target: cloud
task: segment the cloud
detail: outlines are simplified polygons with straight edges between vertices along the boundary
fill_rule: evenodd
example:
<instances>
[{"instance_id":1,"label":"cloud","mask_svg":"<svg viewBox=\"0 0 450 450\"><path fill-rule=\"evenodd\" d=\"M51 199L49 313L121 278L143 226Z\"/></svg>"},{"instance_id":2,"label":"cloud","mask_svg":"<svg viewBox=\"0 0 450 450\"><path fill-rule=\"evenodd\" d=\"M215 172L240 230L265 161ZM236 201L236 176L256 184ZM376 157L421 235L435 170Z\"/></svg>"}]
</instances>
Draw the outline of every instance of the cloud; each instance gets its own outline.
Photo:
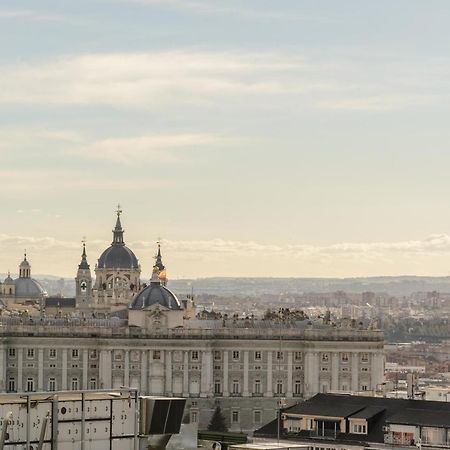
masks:
<instances>
[{"instance_id":1,"label":"cloud","mask_svg":"<svg viewBox=\"0 0 450 450\"><path fill-rule=\"evenodd\" d=\"M66 22L70 22L74 20L66 16L50 13L43 13L32 10L28 10L0 9L0 20L24 19L34 21L49 21Z\"/></svg>"},{"instance_id":2,"label":"cloud","mask_svg":"<svg viewBox=\"0 0 450 450\"><path fill-rule=\"evenodd\" d=\"M422 269L421 262L433 260L450 257L450 236L446 234L436 234L420 240L389 242L340 243L324 246L293 244L280 245L249 241L237 241L220 239L202 240L162 240L165 256L170 255L170 266L177 267L179 272L190 272L190 276L219 275L226 276L230 273L221 273L219 267L235 268L242 276L251 275L244 270L250 270L253 264L259 276L288 276L294 273L305 274L297 267L316 267L315 276L330 276L330 267L336 276L336 268L358 266L358 270L370 269L374 267L412 267ZM80 242L60 240L49 236L40 237L4 234L0 234L0 263L7 269L12 263L5 258L15 254L19 255L23 248L27 248L31 259L36 260L42 273L50 273L42 268L49 265L57 276L71 274L79 260ZM134 250L144 267L144 272L150 273L155 247L155 241L131 241L126 244ZM109 240L88 240L88 258L92 265L101 252L111 244ZM409 264L413 260L420 265ZM257 262L264 265L255 266Z\"/></svg>"},{"instance_id":3,"label":"cloud","mask_svg":"<svg viewBox=\"0 0 450 450\"><path fill-rule=\"evenodd\" d=\"M166 8L190 12L202 15L217 15L221 16L225 15L254 20L310 21L322 21L331 22L330 18L306 15L293 10L289 11L283 10L279 8L271 9L259 7L249 8L244 6L243 2L239 1L234 2L230 1L218 3L212 0L203 1L187 0L119 0L120 2L152 6L161 6Z\"/></svg>"},{"instance_id":4,"label":"cloud","mask_svg":"<svg viewBox=\"0 0 450 450\"><path fill-rule=\"evenodd\" d=\"M215 136L208 134L159 134L125 138L113 138L97 140L87 144L80 148L72 149L71 152L86 158L106 160L118 163L135 164L140 164L143 159L150 161L175 162L180 162L182 158L179 153L174 152L181 149L194 148L212 144L217 140Z\"/></svg>"},{"instance_id":5,"label":"cloud","mask_svg":"<svg viewBox=\"0 0 450 450\"><path fill-rule=\"evenodd\" d=\"M430 80L429 74L417 70L418 63L413 61L389 65L390 77L381 79L376 75L385 61L362 62L356 57L342 57L333 62L331 58L324 60L317 56L307 57L298 53L242 52L236 51L220 52L183 49L174 51L87 54L67 56L43 62L26 62L0 65L0 105L7 107L13 104L56 106L100 106L156 110L160 113L166 108L179 110L182 105L208 107L242 105L270 107L295 104L296 108L380 112L403 109L416 109L420 106L446 102L446 95L436 95L433 89L441 88L446 92L449 67L441 65L439 75ZM413 79L408 73L416 73Z\"/></svg>"}]
</instances>

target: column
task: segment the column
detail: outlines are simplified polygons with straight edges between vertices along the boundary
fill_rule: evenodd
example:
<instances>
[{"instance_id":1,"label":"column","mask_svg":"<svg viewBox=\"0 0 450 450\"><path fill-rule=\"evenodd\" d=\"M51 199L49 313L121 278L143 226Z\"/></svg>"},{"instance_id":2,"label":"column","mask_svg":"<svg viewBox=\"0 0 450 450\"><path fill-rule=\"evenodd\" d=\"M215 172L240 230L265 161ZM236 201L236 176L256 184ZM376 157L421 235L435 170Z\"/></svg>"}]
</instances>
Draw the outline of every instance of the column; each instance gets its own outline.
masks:
<instances>
[{"instance_id":1,"label":"column","mask_svg":"<svg viewBox=\"0 0 450 450\"><path fill-rule=\"evenodd\" d=\"M67 350L68 349L64 348L61 350L62 354L61 358L62 370L62 374L61 389L63 390L67 390L67 360L68 362L67 354Z\"/></svg>"},{"instance_id":2,"label":"column","mask_svg":"<svg viewBox=\"0 0 450 450\"><path fill-rule=\"evenodd\" d=\"M332 361L331 368L332 372L331 373L331 390L334 391L338 391L339 389L339 353L335 352L333 352L331 356Z\"/></svg>"},{"instance_id":3,"label":"column","mask_svg":"<svg viewBox=\"0 0 450 450\"><path fill-rule=\"evenodd\" d=\"M306 397L310 397L314 395L320 391L318 387L319 383L319 357L318 353L310 351L306 351L305 360L305 393Z\"/></svg>"},{"instance_id":4,"label":"column","mask_svg":"<svg viewBox=\"0 0 450 450\"><path fill-rule=\"evenodd\" d=\"M229 394L229 381L228 368L229 362L228 364L229 358L229 353L226 349L223 353L223 396L228 398Z\"/></svg>"},{"instance_id":5,"label":"column","mask_svg":"<svg viewBox=\"0 0 450 450\"><path fill-rule=\"evenodd\" d=\"M293 395L293 379L292 381L293 375L293 353L292 351L288 351L288 357L287 378L287 389L286 396L290 399Z\"/></svg>"},{"instance_id":6,"label":"column","mask_svg":"<svg viewBox=\"0 0 450 450\"><path fill-rule=\"evenodd\" d=\"M266 391L263 396L272 397L273 395L273 383L272 362L272 351L268 351L267 354L267 386Z\"/></svg>"},{"instance_id":7,"label":"column","mask_svg":"<svg viewBox=\"0 0 450 450\"><path fill-rule=\"evenodd\" d=\"M140 389L142 394L146 394L148 390L147 383L148 376L147 369L147 360L148 360L147 356L147 352L143 349L141 352L141 372Z\"/></svg>"},{"instance_id":8,"label":"column","mask_svg":"<svg viewBox=\"0 0 450 450\"><path fill-rule=\"evenodd\" d=\"M112 384L111 361L111 350L101 350L100 355L100 389L110 389Z\"/></svg>"},{"instance_id":9,"label":"column","mask_svg":"<svg viewBox=\"0 0 450 450\"><path fill-rule=\"evenodd\" d=\"M45 351L41 348L39 348L38 351L38 391L43 391L43 381L44 383L43 376L43 351Z\"/></svg>"},{"instance_id":10,"label":"column","mask_svg":"<svg viewBox=\"0 0 450 450\"><path fill-rule=\"evenodd\" d=\"M17 390L18 392L22 392L24 390L23 387L23 348L19 348L18 351L18 371Z\"/></svg>"},{"instance_id":11,"label":"column","mask_svg":"<svg viewBox=\"0 0 450 450\"><path fill-rule=\"evenodd\" d=\"M206 397L210 394L211 390L211 386L212 372L211 374L212 366L212 358L209 357L212 356L211 351L203 351L202 354L201 368L202 366L201 375L201 384L200 397Z\"/></svg>"},{"instance_id":12,"label":"column","mask_svg":"<svg viewBox=\"0 0 450 450\"><path fill-rule=\"evenodd\" d=\"M372 389L376 389L377 385L384 381L384 354L381 352L372 354L370 372Z\"/></svg>"},{"instance_id":13,"label":"column","mask_svg":"<svg viewBox=\"0 0 450 450\"><path fill-rule=\"evenodd\" d=\"M189 397L189 352L184 350L183 374L183 397Z\"/></svg>"},{"instance_id":14,"label":"column","mask_svg":"<svg viewBox=\"0 0 450 450\"><path fill-rule=\"evenodd\" d=\"M353 352L352 354L352 358L351 379L351 389L354 393L359 391L359 355L357 352Z\"/></svg>"},{"instance_id":15,"label":"column","mask_svg":"<svg viewBox=\"0 0 450 450\"><path fill-rule=\"evenodd\" d=\"M5 365L6 357L6 352L4 347L0 348L0 392L4 392L6 389L6 363Z\"/></svg>"},{"instance_id":16,"label":"column","mask_svg":"<svg viewBox=\"0 0 450 450\"><path fill-rule=\"evenodd\" d=\"M170 351L165 351L165 387L166 395L171 396L172 396L173 391L172 374L172 352Z\"/></svg>"},{"instance_id":17,"label":"column","mask_svg":"<svg viewBox=\"0 0 450 450\"><path fill-rule=\"evenodd\" d=\"M83 369L82 382L82 388L83 390L87 390L88 386L88 350L84 348L83 352L82 371ZM99 354L99 361L101 356Z\"/></svg>"},{"instance_id":18,"label":"column","mask_svg":"<svg viewBox=\"0 0 450 450\"><path fill-rule=\"evenodd\" d=\"M248 398L249 394L249 353L248 351L244 351L244 363L243 384L243 396Z\"/></svg>"},{"instance_id":19,"label":"column","mask_svg":"<svg viewBox=\"0 0 450 450\"><path fill-rule=\"evenodd\" d=\"M129 350L125 350L124 363L124 386L128 387L130 384L130 359Z\"/></svg>"}]
</instances>

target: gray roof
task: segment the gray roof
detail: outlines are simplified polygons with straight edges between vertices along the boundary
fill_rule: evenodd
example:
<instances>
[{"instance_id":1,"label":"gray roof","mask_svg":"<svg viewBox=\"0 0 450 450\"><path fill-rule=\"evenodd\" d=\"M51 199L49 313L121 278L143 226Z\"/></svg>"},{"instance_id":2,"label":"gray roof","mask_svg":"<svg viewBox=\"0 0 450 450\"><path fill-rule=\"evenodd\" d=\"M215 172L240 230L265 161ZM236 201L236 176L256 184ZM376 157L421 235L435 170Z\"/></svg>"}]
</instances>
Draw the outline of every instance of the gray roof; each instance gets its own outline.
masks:
<instances>
[{"instance_id":1,"label":"gray roof","mask_svg":"<svg viewBox=\"0 0 450 450\"><path fill-rule=\"evenodd\" d=\"M14 281L15 287L15 296L18 297L39 298L43 296L45 290L41 286L35 279L29 278L19 278Z\"/></svg>"},{"instance_id":2,"label":"gray roof","mask_svg":"<svg viewBox=\"0 0 450 450\"><path fill-rule=\"evenodd\" d=\"M178 310L182 309L179 301L175 294L173 293L166 287L161 285L160 282L152 282L134 297L130 304L130 309L137 310L146 308L155 304L158 304L172 310Z\"/></svg>"},{"instance_id":3,"label":"gray roof","mask_svg":"<svg viewBox=\"0 0 450 450\"><path fill-rule=\"evenodd\" d=\"M132 269L137 269L139 266L138 260L134 254L129 248L124 245L113 244L103 252L98 261L98 268L109 268Z\"/></svg>"},{"instance_id":4,"label":"gray roof","mask_svg":"<svg viewBox=\"0 0 450 450\"><path fill-rule=\"evenodd\" d=\"M49 297L45 299L45 306L48 307L62 307L60 308L69 307L75 307L76 305L76 299L74 298L62 297Z\"/></svg>"}]
</instances>

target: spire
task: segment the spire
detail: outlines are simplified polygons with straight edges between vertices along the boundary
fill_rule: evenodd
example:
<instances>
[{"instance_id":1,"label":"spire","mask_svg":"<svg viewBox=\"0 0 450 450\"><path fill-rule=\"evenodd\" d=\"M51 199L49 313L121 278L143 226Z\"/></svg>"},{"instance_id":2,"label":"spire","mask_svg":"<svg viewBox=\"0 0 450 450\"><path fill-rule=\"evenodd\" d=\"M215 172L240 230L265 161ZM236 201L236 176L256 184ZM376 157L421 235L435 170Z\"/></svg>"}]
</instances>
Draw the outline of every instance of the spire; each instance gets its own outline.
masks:
<instances>
[{"instance_id":1,"label":"spire","mask_svg":"<svg viewBox=\"0 0 450 450\"><path fill-rule=\"evenodd\" d=\"M152 275L151 280L150 279L151 284L161 284L161 281L159 275L160 272L159 269L156 264L153 267Z\"/></svg>"},{"instance_id":2,"label":"spire","mask_svg":"<svg viewBox=\"0 0 450 450\"><path fill-rule=\"evenodd\" d=\"M156 256L155 259L156 259L155 266L157 266L160 271L164 270L165 268L165 267L162 262L161 248L161 244L159 239L157 242L158 247L158 251Z\"/></svg>"},{"instance_id":3,"label":"spire","mask_svg":"<svg viewBox=\"0 0 450 450\"><path fill-rule=\"evenodd\" d=\"M123 230L121 225L120 216L122 212L120 205L119 203L116 210L117 218L115 228L113 231L113 240L112 245L124 245L123 236L124 231Z\"/></svg>"},{"instance_id":4,"label":"spire","mask_svg":"<svg viewBox=\"0 0 450 450\"><path fill-rule=\"evenodd\" d=\"M166 269L162 261L161 249L161 245L160 238L157 242L158 247L158 251L156 256L155 257L155 263L154 268L158 268L158 272L159 280L164 287L167 283L167 276Z\"/></svg>"},{"instance_id":5,"label":"spire","mask_svg":"<svg viewBox=\"0 0 450 450\"><path fill-rule=\"evenodd\" d=\"M87 261L86 248L86 243L84 239L83 238L82 244L83 242L83 249L81 261L78 267L80 269L90 269L90 267Z\"/></svg>"}]
</instances>

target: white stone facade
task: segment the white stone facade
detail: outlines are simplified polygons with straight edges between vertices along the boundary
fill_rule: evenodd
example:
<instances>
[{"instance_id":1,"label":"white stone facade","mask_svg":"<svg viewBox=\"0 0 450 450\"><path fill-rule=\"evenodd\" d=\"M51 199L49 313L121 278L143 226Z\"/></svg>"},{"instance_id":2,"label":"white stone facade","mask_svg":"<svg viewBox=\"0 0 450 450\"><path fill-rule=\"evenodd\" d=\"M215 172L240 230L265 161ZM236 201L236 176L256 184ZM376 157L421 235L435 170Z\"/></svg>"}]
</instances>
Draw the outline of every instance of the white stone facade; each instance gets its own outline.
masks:
<instances>
[{"instance_id":1,"label":"white stone facade","mask_svg":"<svg viewBox=\"0 0 450 450\"><path fill-rule=\"evenodd\" d=\"M0 391L7 392L119 388L124 385L136 388L143 394L158 394L189 397L188 408L192 420L200 422L200 427L206 427L216 403L220 404L232 430L249 431L273 419L279 399L288 404L328 390L372 391L383 381L384 369L383 336L381 331L327 328L309 329L283 328L280 341L280 329L266 328L171 329L151 331L128 327L124 321L91 320L83 324L76 322L25 325L4 318L0 334Z\"/></svg>"}]
</instances>

